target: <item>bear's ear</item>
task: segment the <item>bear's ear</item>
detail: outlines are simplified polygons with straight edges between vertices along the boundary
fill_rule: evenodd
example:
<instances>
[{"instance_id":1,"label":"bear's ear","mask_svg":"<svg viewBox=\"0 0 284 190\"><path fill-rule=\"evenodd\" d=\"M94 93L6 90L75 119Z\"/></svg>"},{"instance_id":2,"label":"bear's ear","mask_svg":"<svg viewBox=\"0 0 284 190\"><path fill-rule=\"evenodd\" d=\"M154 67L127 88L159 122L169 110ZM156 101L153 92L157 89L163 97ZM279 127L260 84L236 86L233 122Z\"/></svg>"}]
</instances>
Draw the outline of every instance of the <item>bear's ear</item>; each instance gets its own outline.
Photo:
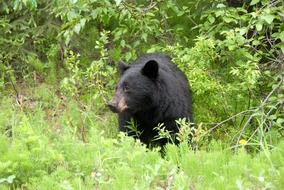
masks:
<instances>
[{"instance_id":1,"label":"bear's ear","mask_svg":"<svg viewBox=\"0 0 284 190\"><path fill-rule=\"evenodd\" d=\"M157 62L155 60L151 60L147 62L142 69L142 74L146 76L147 76L152 79L156 79L158 75L158 71L159 67Z\"/></svg>"},{"instance_id":2,"label":"bear's ear","mask_svg":"<svg viewBox=\"0 0 284 190\"><path fill-rule=\"evenodd\" d=\"M123 62L124 61L119 60L118 62L118 66L120 74L120 75L124 75L122 74L130 67Z\"/></svg>"}]
</instances>

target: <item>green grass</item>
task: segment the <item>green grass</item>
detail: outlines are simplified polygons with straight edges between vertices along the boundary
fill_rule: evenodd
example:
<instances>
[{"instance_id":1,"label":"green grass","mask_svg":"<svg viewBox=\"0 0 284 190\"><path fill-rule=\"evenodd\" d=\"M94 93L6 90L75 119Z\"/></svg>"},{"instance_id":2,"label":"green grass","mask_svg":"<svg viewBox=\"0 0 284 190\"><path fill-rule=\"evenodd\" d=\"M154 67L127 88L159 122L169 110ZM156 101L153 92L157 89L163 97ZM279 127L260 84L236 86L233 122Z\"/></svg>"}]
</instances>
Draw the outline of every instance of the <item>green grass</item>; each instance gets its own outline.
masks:
<instances>
[{"instance_id":1,"label":"green grass","mask_svg":"<svg viewBox=\"0 0 284 190\"><path fill-rule=\"evenodd\" d=\"M36 87L23 87L21 91L21 103L17 104L14 97L10 95L4 95L0 102L0 189L50 190L55 189L71 190L112 189L198 189L212 189L220 190L225 189L284 189L284 141L270 151L266 150L253 155L246 153L245 147L234 153L225 145L214 141L203 150L194 151L189 148L187 144L183 143L178 147L174 145L167 145L164 159L160 155L159 150L150 150L133 139L117 131L117 125L116 116L107 110L99 97L93 96L88 97L86 101L79 101L63 95L52 86L43 85Z\"/></svg>"}]
</instances>

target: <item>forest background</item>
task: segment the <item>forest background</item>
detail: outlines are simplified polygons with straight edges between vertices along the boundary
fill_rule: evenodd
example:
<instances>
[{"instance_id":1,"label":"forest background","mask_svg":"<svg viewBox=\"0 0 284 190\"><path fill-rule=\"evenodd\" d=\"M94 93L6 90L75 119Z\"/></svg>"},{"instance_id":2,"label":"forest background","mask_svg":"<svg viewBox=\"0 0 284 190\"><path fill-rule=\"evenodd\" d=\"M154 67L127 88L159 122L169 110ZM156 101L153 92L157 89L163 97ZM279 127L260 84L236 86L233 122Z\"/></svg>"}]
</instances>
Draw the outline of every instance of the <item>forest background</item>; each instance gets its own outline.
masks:
<instances>
[{"instance_id":1,"label":"forest background","mask_svg":"<svg viewBox=\"0 0 284 190\"><path fill-rule=\"evenodd\" d=\"M280 0L168 0L61 0L5 0L0 2L0 189L182 189L284 189L284 112L283 108L284 98L283 70L284 66L284 2ZM166 146L165 155L162 157L158 149L150 150L137 141L118 132L116 116L107 109L105 103L111 96L118 78L116 62L120 59L129 63L144 52L166 52L189 79L193 95L193 104L195 127L182 120L177 121L183 130L180 135L182 142L179 146L170 144ZM188 134L192 136L191 146L187 141Z\"/></svg>"}]
</instances>

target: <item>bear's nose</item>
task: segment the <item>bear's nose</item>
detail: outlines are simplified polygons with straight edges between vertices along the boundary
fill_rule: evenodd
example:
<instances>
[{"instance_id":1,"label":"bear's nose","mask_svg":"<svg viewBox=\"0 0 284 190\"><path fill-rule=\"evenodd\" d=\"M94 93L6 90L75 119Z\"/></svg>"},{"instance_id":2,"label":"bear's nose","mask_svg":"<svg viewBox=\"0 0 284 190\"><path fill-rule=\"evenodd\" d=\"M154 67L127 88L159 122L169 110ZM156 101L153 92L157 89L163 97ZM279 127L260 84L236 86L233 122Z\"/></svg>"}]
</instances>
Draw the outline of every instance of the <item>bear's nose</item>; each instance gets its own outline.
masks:
<instances>
[{"instance_id":1,"label":"bear's nose","mask_svg":"<svg viewBox=\"0 0 284 190\"><path fill-rule=\"evenodd\" d=\"M111 100L107 102L107 106L109 107L112 112L116 112L117 113L118 112L117 107L117 105L115 101L113 100Z\"/></svg>"}]
</instances>

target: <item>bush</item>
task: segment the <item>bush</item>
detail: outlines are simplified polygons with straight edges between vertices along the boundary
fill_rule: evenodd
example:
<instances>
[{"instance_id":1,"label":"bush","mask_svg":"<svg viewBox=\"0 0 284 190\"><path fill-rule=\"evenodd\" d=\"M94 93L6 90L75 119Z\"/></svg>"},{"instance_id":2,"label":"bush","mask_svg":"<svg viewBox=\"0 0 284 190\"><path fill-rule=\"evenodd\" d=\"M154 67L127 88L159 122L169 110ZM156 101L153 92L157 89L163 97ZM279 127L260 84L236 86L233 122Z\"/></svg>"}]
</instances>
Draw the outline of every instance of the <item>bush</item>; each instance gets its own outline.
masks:
<instances>
[{"instance_id":1,"label":"bush","mask_svg":"<svg viewBox=\"0 0 284 190\"><path fill-rule=\"evenodd\" d=\"M222 0L174 1L87 0L43 1L39 0L11 1L3 0L0 4L0 144L0 189L107 189L111 188L124 189L130 188L145 189L245 189L280 189L283 185L283 107L284 98L283 71L284 54L283 20L284 11L282 2L277 0L229 1ZM164 51L168 53L189 79L193 93L193 105L195 124L191 125L182 120L178 121L182 129L179 138L184 139L180 146L167 145L163 159L157 150L148 150L144 146L123 134L118 135L116 117L107 110L105 102L109 97L117 79L116 62L120 59L129 63L142 52ZM192 138L190 142L193 147L189 147L185 134L189 134Z\"/></svg>"}]
</instances>

